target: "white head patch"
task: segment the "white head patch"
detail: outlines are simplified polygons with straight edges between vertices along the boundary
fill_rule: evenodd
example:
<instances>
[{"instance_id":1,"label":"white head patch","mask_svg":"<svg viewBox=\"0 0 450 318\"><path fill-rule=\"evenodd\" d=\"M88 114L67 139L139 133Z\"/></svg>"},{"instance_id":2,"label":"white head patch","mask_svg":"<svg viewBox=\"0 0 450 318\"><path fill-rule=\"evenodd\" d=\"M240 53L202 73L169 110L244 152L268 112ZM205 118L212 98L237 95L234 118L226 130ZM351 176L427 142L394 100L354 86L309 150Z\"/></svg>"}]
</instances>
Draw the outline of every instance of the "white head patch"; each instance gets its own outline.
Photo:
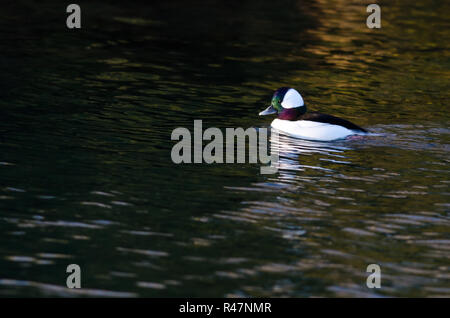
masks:
<instances>
[{"instance_id":1,"label":"white head patch","mask_svg":"<svg viewBox=\"0 0 450 318\"><path fill-rule=\"evenodd\" d=\"M287 109L300 107L305 105L302 97L298 91L292 88L290 88L286 93L281 104L282 107Z\"/></svg>"}]
</instances>

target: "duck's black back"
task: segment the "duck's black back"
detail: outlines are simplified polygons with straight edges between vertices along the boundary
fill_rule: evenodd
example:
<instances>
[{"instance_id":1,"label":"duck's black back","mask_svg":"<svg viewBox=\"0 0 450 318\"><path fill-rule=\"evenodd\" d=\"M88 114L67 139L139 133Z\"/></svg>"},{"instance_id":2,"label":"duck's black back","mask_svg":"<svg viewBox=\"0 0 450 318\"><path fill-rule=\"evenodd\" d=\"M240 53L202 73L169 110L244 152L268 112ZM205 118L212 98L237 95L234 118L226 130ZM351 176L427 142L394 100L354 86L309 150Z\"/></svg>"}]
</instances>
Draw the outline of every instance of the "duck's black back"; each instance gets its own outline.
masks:
<instances>
[{"instance_id":1,"label":"duck's black back","mask_svg":"<svg viewBox=\"0 0 450 318\"><path fill-rule=\"evenodd\" d=\"M347 120L341 118L326 114L324 114L317 112L310 112L301 116L299 119L304 120L319 122L325 123L342 126L346 128L351 130L355 130L363 132L367 132L368 131Z\"/></svg>"}]
</instances>

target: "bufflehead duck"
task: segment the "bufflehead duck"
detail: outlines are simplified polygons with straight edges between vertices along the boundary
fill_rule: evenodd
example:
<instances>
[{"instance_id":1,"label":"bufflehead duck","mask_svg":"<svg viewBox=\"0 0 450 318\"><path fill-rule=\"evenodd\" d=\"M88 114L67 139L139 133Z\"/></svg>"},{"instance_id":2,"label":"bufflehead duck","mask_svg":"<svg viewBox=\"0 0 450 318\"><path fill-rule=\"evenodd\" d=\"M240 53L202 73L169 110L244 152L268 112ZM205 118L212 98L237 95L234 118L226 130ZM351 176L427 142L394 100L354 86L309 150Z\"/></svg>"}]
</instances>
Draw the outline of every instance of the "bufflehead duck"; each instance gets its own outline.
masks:
<instances>
[{"instance_id":1,"label":"bufflehead duck","mask_svg":"<svg viewBox=\"0 0 450 318\"><path fill-rule=\"evenodd\" d=\"M316 112L312 112L306 113L307 109L302 97L298 91L292 88L286 87L282 87L275 91L270 106L258 115L278 114L278 118L272 121L270 126L288 135L302 139L322 141L330 141L345 138L351 135L359 135L367 133L366 130L344 119L329 115Z\"/></svg>"}]
</instances>

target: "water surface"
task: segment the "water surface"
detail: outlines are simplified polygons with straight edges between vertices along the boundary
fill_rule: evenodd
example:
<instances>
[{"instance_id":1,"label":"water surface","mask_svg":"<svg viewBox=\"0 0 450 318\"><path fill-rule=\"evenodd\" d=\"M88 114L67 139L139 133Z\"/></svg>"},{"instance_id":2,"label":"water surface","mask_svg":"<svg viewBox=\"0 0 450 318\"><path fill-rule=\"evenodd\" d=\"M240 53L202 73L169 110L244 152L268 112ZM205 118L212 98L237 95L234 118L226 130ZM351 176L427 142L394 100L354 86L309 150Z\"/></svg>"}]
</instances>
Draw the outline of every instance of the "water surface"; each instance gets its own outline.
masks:
<instances>
[{"instance_id":1,"label":"water surface","mask_svg":"<svg viewBox=\"0 0 450 318\"><path fill-rule=\"evenodd\" d=\"M37 2L21 0L3 5L0 14L0 121L0 296L111 296L116 297L187 296L285 296L300 297L323 296L401 297L450 296L449 115L449 5L443 1L381 1L382 29L371 30L366 27L366 4L359 1L286 1L275 7L271 1L244 1L237 3L214 1L176 1L150 5L143 1L82 1L82 30L66 30L65 9L58 0ZM172 129L180 126L193 130L193 119L203 119L203 127L267 127L271 119L256 116L269 103L272 92L280 86L297 87L310 109L341 116L369 129L374 136L328 143L308 142L285 137L280 139L281 167L276 175L260 175L258 164L210 165L175 165L170 158ZM65 287L67 264L78 263L82 269L82 290L70 290ZM366 288L366 267L373 262L382 268L382 288L373 290Z\"/></svg>"}]
</instances>

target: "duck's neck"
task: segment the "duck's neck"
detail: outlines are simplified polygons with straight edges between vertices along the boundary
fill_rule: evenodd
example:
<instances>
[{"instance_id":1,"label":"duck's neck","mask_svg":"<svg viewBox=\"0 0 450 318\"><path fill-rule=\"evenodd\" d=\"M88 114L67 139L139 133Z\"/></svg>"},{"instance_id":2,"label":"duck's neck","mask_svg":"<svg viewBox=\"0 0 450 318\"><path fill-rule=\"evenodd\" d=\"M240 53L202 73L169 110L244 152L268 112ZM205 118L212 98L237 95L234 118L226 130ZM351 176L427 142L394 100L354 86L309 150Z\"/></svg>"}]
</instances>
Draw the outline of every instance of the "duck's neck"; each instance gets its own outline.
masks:
<instances>
[{"instance_id":1,"label":"duck's neck","mask_svg":"<svg viewBox=\"0 0 450 318\"><path fill-rule=\"evenodd\" d=\"M302 107L293 108L287 109L283 109L278 115L278 119L284 120L288 120L292 121L299 120L302 115L306 113L306 107L304 106Z\"/></svg>"}]
</instances>

